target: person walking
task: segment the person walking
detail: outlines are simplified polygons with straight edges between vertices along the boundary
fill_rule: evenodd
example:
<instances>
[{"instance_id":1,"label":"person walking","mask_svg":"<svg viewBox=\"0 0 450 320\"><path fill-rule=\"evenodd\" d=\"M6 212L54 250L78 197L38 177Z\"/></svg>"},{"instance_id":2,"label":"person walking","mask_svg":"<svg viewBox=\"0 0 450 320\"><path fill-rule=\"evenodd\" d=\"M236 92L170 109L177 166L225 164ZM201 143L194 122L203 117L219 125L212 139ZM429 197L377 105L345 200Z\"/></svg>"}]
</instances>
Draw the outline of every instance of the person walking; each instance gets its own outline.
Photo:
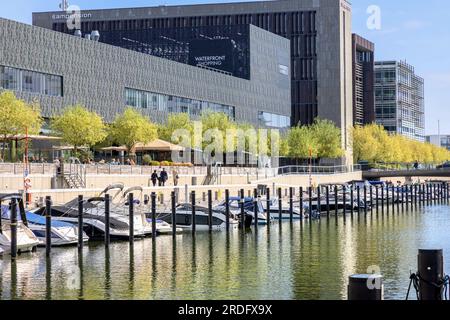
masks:
<instances>
[{"instance_id":1,"label":"person walking","mask_svg":"<svg viewBox=\"0 0 450 320\"><path fill-rule=\"evenodd\" d=\"M173 180L174 186L178 186L179 178L178 172L175 170L174 169L172 173L173 177Z\"/></svg>"},{"instance_id":2,"label":"person walking","mask_svg":"<svg viewBox=\"0 0 450 320\"><path fill-rule=\"evenodd\" d=\"M156 188L157 181L159 180L158 175L156 170L155 169L151 176L151 180L154 188L155 186Z\"/></svg>"},{"instance_id":3,"label":"person walking","mask_svg":"<svg viewBox=\"0 0 450 320\"><path fill-rule=\"evenodd\" d=\"M160 175L161 185L164 186L168 179L168 174L165 170L165 168L163 168Z\"/></svg>"}]
</instances>

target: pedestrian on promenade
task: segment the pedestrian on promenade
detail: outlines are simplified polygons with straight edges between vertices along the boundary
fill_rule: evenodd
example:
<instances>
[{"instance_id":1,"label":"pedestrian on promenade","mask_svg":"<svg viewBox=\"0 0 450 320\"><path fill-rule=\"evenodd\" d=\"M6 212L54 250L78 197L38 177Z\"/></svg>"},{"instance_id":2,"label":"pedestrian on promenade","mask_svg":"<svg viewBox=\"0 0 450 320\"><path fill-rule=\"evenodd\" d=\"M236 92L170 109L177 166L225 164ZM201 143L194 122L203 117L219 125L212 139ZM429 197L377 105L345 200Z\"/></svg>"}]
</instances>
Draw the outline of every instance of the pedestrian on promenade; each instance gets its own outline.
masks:
<instances>
[{"instance_id":1,"label":"pedestrian on promenade","mask_svg":"<svg viewBox=\"0 0 450 320\"><path fill-rule=\"evenodd\" d=\"M156 170L155 169L151 176L151 180L154 188L155 186L156 188L157 181L159 180L158 175Z\"/></svg>"},{"instance_id":2,"label":"pedestrian on promenade","mask_svg":"<svg viewBox=\"0 0 450 320\"><path fill-rule=\"evenodd\" d=\"M414 169L417 170L418 170L419 166L419 164L417 160L416 160L414 164Z\"/></svg>"},{"instance_id":3,"label":"pedestrian on promenade","mask_svg":"<svg viewBox=\"0 0 450 320\"><path fill-rule=\"evenodd\" d=\"M174 186L178 186L179 178L178 172L175 170L174 169L172 173L173 177L173 180Z\"/></svg>"},{"instance_id":4,"label":"pedestrian on promenade","mask_svg":"<svg viewBox=\"0 0 450 320\"><path fill-rule=\"evenodd\" d=\"M165 168L163 168L160 174L161 186L165 186L166 181L167 183L168 178L168 174L165 170Z\"/></svg>"}]
</instances>

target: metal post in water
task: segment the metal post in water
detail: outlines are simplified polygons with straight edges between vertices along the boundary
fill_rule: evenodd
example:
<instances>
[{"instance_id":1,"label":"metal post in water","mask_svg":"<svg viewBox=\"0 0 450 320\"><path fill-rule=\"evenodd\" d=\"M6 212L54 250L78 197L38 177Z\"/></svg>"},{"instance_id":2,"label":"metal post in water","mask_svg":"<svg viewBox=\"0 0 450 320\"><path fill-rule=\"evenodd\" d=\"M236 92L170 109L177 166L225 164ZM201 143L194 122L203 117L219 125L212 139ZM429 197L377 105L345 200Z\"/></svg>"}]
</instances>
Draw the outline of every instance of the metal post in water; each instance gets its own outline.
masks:
<instances>
[{"instance_id":1,"label":"metal post in water","mask_svg":"<svg viewBox=\"0 0 450 320\"><path fill-rule=\"evenodd\" d=\"M335 204L335 213L337 219L338 213L338 187L336 184L334 187Z\"/></svg>"},{"instance_id":2,"label":"metal post in water","mask_svg":"<svg viewBox=\"0 0 450 320\"><path fill-rule=\"evenodd\" d=\"M172 215L171 219L172 229L172 235L175 239L176 235L176 195L174 191L172 191L171 194L171 211Z\"/></svg>"},{"instance_id":3,"label":"metal post in water","mask_svg":"<svg viewBox=\"0 0 450 320\"><path fill-rule=\"evenodd\" d=\"M311 185L308 189L309 195L309 206L310 220L312 216L312 189Z\"/></svg>"},{"instance_id":4,"label":"metal post in water","mask_svg":"<svg viewBox=\"0 0 450 320\"><path fill-rule=\"evenodd\" d=\"M354 187L352 184L350 187L350 197L351 209L351 213L353 216L354 208Z\"/></svg>"},{"instance_id":5,"label":"metal post in water","mask_svg":"<svg viewBox=\"0 0 450 320\"><path fill-rule=\"evenodd\" d=\"M191 219L192 225L192 234L195 235L196 231L196 206L195 191L192 191L191 194L192 213Z\"/></svg>"},{"instance_id":6,"label":"metal post in water","mask_svg":"<svg viewBox=\"0 0 450 320\"><path fill-rule=\"evenodd\" d=\"M240 192L240 204L241 222L241 226L242 230L245 230L245 217L246 219L245 210L245 194L244 189L241 189Z\"/></svg>"},{"instance_id":7,"label":"metal post in water","mask_svg":"<svg viewBox=\"0 0 450 320\"><path fill-rule=\"evenodd\" d=\"M330 201L329 197L330 195L329 191L329 187L327 184L326 189L326 205L327 215L328 219L330 215Z\"/></svg>"},{"instance_id":8,"label":"metal post in water","mask_svg":"<svg viewBox=\"0 0 450 320\"><path fill-rule=\"evenodd\" d=\"M384 214L385 206L385 195L383 186L381 186L381 208L382 214Z\"/></svg>"},{"instance_id":9,"label":"metal post in water","mask_svg":"<svg viewBox=\"0 0 450 320\"><path fill-rule=\"evenodd\" d=\"M376 194L376 212L378 215L379 211L379 190L378 185L375 186Z\"/></svg>"},{"instance_id":10,"label":"metal post in water","mask_svg":"<svg viewBox=\"0 0 450 320\"><path fill-rule=\"evenodd\" d=\"M417 185L416 183L414 186L414 202L416 209L417 207L418 201L417 194L418 190Z\"/></svg>"},{"instance_id":11,"label":"metal post in water","mask_svg":"<svg viewBox=\"0 0 450 320\"><path fill-rule=\"evenodd\" d=\"M270 190L271 189L267 188L266 197L266 210L267 226L269 231L270 226L271 212L270 214L271 207L270 194Z\"/></svg>"},{"instance_id":12,"label":"metal post in water","mask_svg":"<svg viewBox=\"0 0 450 320\"><path fill-rule=\"evenodd\" d=\"M208 224L209 230L211 233L213 224L212 205L212 190L208 190Z\"/></svg>"},{"instance_id":13,"label":"metal post in water","mask_svg":"<svg viewBox=\"0 0 450 320\"><path fill-rule=\"evenodd\" d=\"M230 214L229 197L229 191L227 188L225 191L225 208L226 226L226 231L229 231L230 227Z\"/></svg>"},{"instance_id":14,"label":"metal post in water","mask_svg":"<svg viewBox=\"0 0 450 320\"><path fill-rule=\"evenodd\" d=\"M373 211L373 187L371 184L369 190L370 194L370 198L371 210L371 214Z\"/></svg>"},{"instance_id":15,"label":"metal post in water","mask_svg":"<svg viewBox=\"0 0 450 320\"><path fill-rule=\"evenodd\" d=\"M12 259L15 259L17 255L17 204L17 200L13 198L12 200L11 198L11 215L10 222L11 242L11 255Z\"/></svg>"},{"instance_id":16,"label":"metal post in water","mask_svg":"<svg viewBox=\"0 0 450 320\"><path fill-rule=\"evenodd\" d=\"M360 186L357 186L357 212L359 215L360 211Z\"/></svg>"},{"instance_id":17,"label":"metal post in water","mask_svg":"<svg viewBox=\"0 0 450 320\"><path fill-rule=\"evenodd\" d=\"M130 193L128 197L129 209L129 241L130 245L134 245L134 197L133 193Z\"/></svg>"},{"instance_id":18,"label":"metal post in water","mask_svg":"<svg viewBox=\"0 0 450 320\"><path fill-rule=\"evenodd\" d=\"M84 204L83 199L83 195L79 195L78 198L78 250L81 252L83 249L84 242L83 235L84 226L83 219L83 214L84 210L83 205Z\"/></svg>"},{"instance_id":19,"label":"metal post in water","mask_svg":"<svg viewBox=\"0 0 450 320\"><path fill-rule=\"evenodd\" d=\"M105 247L108 248L110 244L110 196L109 194L105 194L105 237L104 239Z\"/></svg>"},{"instance_id":20,"label":"metal post in water","mask_svg":"<svg viewBox=\"0 0 450 320\"><path fill-rule=\"evenodd\" d=\"M279 206L278 210L279 216L279 221L281 227L282 217L282 190L280 187L278 190L278 206Z\"/></svg>"},{"instance_id":21,"label":"metal post in water","mask_svg":"<svg viewBox=\"0 0 450 320\"><path fill-rule=\"evenodd\" d=\"M303 201L304 203L303 194L303 187L300 187L299 192L299 199L300 213L303 214ZM300 220L304 219L303 218L303 216L299 217L301 218ZM302 221L299 222L302 223Z\"/></svg>"},{"instance_id":22,"label":"metal post in water","mask_svg":"<svg viewBox=\"0 0 450 320\"><path fill-rule=\"evenodd\" d=\"M51 252L51 198L52 197L48 196L46 198L46 216L45 214L46 220L46 233L45 231L46 239L46 257L49 257Z\"/></svg>"},{"instance_id":23,"label":"metal post in water","mask_svg":"<svg viewBox=\"0 0 450 320\"><path fill-rule=\"evenodd\" d=\"M442 249L438 250L419 250L418 255L418 264L419 286L419 300L431 300L438 301L443 300L443 294L444 286L442 285L440 286L436 284L441 284L444 276L443 259L443 250Z\"/></svg>"},{"instance_id":24,"label":"metal post in water","mask_svg":"<svg viewBox=\"0 0 450 320\"><path fill-rule=\"evenodd\" d=\"M151 212L152 230L152 239L155 240L157 231L156 230L156 194L157 193L153 192L151 194Z\"/></svg>"},{"instance_id":25,"label":"metal post in water","mask_svg":"<svg viewBox=\"0 0 450 320\"><path fill-rule=\"evenodd\" d=\"M364 301L370 301L383 300L383 291L382 276L374 274L357 274L349 277L348 292L348 300L355 301L355 300Z\"/></svg>"},{"instance_id":26,"label":"metal post in water","mask_svg":"<svg viewBox=\"0 0 450 320\"><path fill-rule=\"evenodd\" d=\"M364 193L364 211L366 215L367 213L367 187L365 184L363 189Z\"/></svg>"},{"instance_id":27,"label":"metal post in water","mask_svg":"<svg viewBox=\"0 0 450 320\"><path fill-rule=\"evenodd\" d=\"M258 199L259 195L258 194L258 190L256 189L254 189L254 200L253 207L254 221L255 231L259 230L258 229L258 214L259 216L258 207Z\"/></svg>"},{"instance_id":28,"label":"metal post in water","mask_svg":"<svg viewBox=\"0 0 450 320\"><path fill-rule=\"evenodd\" d=\"M402 185L401 190L401 205L402 211L404 211L405 203L405 198L404 200L405 192L405 187L406 186Z\"/></svg>"},{"instance_id":29,"label":"metal post in water","mask_svg":"<svg viewBox=\"0 0 450 320\"><path fill-rule=\"evenodd\" d=\"M319 185L317 188L317 204L318 214L321 214L322 210L321 195L321 190Z\"/></svg>"},{"instance_id":30,"label":"metal post in water","mask_svg":"<svg viewBox=\"0 0 450 320\"><path fill-rule=\"evenodd\" d=\"M409 208L409 186L407 185L405 185L405 202L406 210L410 209Z\"/></svg>"},{"instance_id":31,"label":"metal post in water","mask_svg":"<svg viewBox=\"0 0 450 320\"><path fill-rule=\"evenodd\" d=\"M294 222L293 221L293 206L294 208L293 200L294 194L293 196L294 190L291 186L289 189L289 209L290 219L290 223Z\"/></svg>"},{"instance_id":32,"label":"metal post in water","mask_svg":"<svg viewBox=\"0 0 450 320\"><path fill-rule=\"evenodd\" d=\"M347 204L345 203L347 202L346 195L346 190L344 186L343 191L343 215L345 220L346 215L346 211L347 207L346 209ZM351 216L353 217L353 212L351 212ZM353 207L353 205L350 206ZM351 191L352 193L352 188ZM337 219L336 220L337 222Z\"/></svg>"}]
</instances>

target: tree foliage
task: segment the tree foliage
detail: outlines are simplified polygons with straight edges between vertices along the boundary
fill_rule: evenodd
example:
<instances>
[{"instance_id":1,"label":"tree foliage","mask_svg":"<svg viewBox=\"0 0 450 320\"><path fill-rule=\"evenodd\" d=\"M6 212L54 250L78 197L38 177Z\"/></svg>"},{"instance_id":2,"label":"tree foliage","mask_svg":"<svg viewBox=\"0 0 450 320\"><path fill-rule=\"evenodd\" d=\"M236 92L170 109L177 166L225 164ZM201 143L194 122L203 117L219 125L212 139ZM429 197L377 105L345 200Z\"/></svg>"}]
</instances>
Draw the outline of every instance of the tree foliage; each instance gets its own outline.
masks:
<instances>
[{"instance_id":1,"label":"tree foliage","mask_svg":"<svg viewBox=\"0 0 450 320\"><path fill-rule=\"evenodd\" d=\"M12 136L24 134L28 131L28 134L39 134L39 132L43 122L41 115L40 108L37 102L27 103L23 100L17 98L13 92L9 91L5 91L0 94L0 136L5 140ZM2 158L4 159L5 144L3 144L2 153Z\"/></svg>"},{"instance_id":2,"label":"tree foliage","mask_svg":"<svg viewBox=\"0 0 450 320\"><path fill-rule=\"evenodd\" d=\"M120 115L118 115L110 127L110 134L113 140L118 144L126 146L130 154L135 154L135 147L137 143L148 143L158 138L158 133L157 126L151 122L151 120L132 108L128 108Z\"/></svg>"},{"instance_id":3,"label":"tree foliage","mask_svg":"<svg viewBox=\"0 0 450 320\"><path fill-rule=\"evenodd\" d=\"M443 148L438 147L428 143L424 143L409 139L404 136L396 134L390 134L380 125L372 124L370 125L354 127L352 134L354 158L355 161L367 161L371 163L383 162L386 163L412 163L416 161L427 164L434 164L446 161L450 158L450 152Z\"/></svg>"},{"instance_id":4,"label":"tree foliage","mask_svg":"<svg viewBox=\"0 0 450 320\"><path fill-rule=\"evenodd\" d=\"M193 121L192 121L187 113L173 113L168 115L167 122L158 126L158 135L160 139L185 147L191 147L191 143L183 143L186 141L192 141L194 129Z\"/></svg>"},{"instance_id":5,"label":"tree foliage","mask_svg":"<svg viewBox=\"0 0 450 320\"><path fill-rule=\"evenodd\" d=\"M94 112L90 111L81 105L76 105L65 108L62 114L53 118L51 121L51 128L56 134L60 136L64 142L74 146L75 152L80 147L84 146L91 147L96 144L101 142L106 138L107 134L106 127L101 117Z\"/></svg>"}]
</instances>

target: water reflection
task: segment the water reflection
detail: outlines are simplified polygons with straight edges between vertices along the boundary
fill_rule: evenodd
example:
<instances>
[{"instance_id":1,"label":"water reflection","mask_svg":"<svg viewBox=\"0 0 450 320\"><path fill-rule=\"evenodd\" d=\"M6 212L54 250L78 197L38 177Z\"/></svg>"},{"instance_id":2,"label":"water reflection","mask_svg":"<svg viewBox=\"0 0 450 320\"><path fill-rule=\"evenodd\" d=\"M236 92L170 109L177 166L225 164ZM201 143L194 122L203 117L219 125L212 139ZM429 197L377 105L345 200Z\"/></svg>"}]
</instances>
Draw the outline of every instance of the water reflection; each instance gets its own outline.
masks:
<instances>
[{"instance_id":1,"label":"water reflection","mask_svg":"<svg viewBox=\"0 0 450 320\"><path fill-rule=\"evenodd\" d=\"M267 227L259 226L258 230L204 233L199 233L194 237L190 234L158 237L155 241L148 239L137 241L132 247L128 243L113 242L107 250L103 243L89 243L80 254L76 248L56 248L52 250L50 261L46 259L44 250L22 255L14 263L6 256L0 259L0 299L229 299L346 299L347 278L349 274L367 272L368 266L379 266L384 277L386 299L404 299L407 289L410 271L416 271L417 249L422 248L444 248L446 274L450 274L450 243L448 206L436 206L418 206L418 210L396 210L378 214L376 209L343 217L309 221L286 222L281 228L274 223L269 232Z\"/></svg>"}]
</instances>

